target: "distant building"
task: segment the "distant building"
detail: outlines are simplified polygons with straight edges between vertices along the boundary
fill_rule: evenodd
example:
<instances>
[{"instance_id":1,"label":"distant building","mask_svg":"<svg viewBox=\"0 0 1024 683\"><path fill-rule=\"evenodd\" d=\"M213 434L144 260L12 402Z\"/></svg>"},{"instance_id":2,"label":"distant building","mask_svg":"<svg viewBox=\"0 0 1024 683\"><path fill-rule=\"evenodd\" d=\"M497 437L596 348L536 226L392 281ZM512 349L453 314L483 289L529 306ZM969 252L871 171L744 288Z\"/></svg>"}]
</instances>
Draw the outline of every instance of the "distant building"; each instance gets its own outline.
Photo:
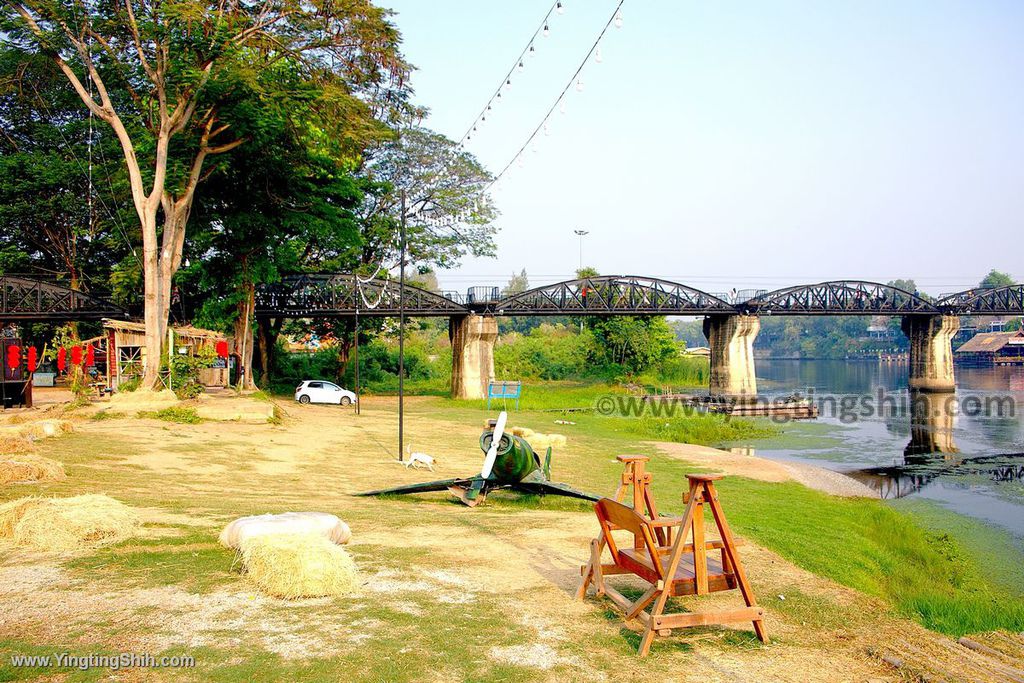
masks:
<instances>
[{"instance_id":1,"label":"distant building","mask_svg":"<svg viewBox=\"0 0 1024 683\"><path fill-rule=\"evenodd\" d=\"M889 318L886 316L873 316L867 329L867 334L870 339L876 339L880 340L889 339L894 336L892 329L889 325Z\"/></svg>"},{"instance_id":2,"label":"distant building","mask_svg":"<svg viewBox=\"0 0 1024 683\"><path fill-rule=\"evenodd\" d=\"M697 347L689 347L684 350L684 355L695 356L710 357L711 351L709 347L703 346L699 346Z\"/></svg>"},{"instance_id":3,"label":"distant building","mask_svg":"<svg viewBox=\"0 0 1024 683\"><path fill-rule=\"evenodd\" d=\"M981 332L958 348L955 354L955 360L959 363L976 366L1007 365L1024 365L1024 329L1013 332Z\"/></svg>"}]
</instances>

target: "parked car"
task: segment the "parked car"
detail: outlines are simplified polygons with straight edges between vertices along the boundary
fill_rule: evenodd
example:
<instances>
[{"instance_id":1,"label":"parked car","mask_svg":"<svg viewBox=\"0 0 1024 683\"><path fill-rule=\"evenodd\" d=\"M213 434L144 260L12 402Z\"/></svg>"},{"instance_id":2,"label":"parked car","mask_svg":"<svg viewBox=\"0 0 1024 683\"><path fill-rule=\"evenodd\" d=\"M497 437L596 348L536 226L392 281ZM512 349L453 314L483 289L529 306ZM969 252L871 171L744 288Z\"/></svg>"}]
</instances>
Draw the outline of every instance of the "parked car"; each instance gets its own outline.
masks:
<instances>
[{"instance_id":1,"label":"parked car","mask_svg":"<svg viewBox=\"0 0 1024 683\"><path fill-rule=\"evenodd\" d=\"M357 401L356 394L330 382L315 380L305 380L295 389L295 400L303 404L316 403L339 404L346 407Z\"/></svg>"}]
</instances>

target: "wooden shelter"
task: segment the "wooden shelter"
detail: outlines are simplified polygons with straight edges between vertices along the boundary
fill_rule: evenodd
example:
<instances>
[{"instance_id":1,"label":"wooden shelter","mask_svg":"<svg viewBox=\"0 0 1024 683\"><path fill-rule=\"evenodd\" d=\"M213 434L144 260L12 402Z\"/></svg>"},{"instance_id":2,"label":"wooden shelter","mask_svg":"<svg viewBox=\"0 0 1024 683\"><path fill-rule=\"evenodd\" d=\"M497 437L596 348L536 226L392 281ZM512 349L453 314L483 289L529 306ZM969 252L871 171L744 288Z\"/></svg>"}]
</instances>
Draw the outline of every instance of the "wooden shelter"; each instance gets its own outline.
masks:
<instances>
[{"instance_id":1,"label":"wooden shelter","mask_svg":"<svg viewBox=\"0 0 1024 683\"><path fill-rule=\"evenodd\" d=\"M966 365L981 366L1004 365L1024 365L1024 329L1012 332L981 332L958 348L955 354L955 360Z\"/></svg>"},{"instance_id":2,"label":"wooden shelter","mask_svg":"<svg viewBox=\"0 0 1024 683\"><path fill-rule=\"evenodd\" d=\"M125 381L142 376L146 354L145 325L139 322L105 319L103 323L104 332L101 338L96 339L106 346L106 372L108 387L115 388ZM182 355L194 355L202 349L207 349L215 355L218 342L226 342L230 350L233 341L220 332L189 326L170 326L168 334L170 347L174 353ZM224 388L230 385L230 366L234 359L215 356L214 367L199 370L199 380L205 387Z\"/></svg>"}]
</instances>

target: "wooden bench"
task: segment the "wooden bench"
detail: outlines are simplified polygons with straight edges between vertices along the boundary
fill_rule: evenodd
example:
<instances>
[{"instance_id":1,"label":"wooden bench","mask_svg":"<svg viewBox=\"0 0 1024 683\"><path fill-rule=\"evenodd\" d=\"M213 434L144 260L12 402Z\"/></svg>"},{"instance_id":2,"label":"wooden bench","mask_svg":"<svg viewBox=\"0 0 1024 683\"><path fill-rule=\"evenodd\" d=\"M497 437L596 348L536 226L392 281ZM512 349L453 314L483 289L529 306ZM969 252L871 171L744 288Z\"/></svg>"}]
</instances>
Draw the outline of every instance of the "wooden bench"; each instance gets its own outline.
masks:
<instances>
[{"instance_id":1,"label":"wooden bench","mask_svg":"<svg viewBox=\"0 0 1024 683\"><path fill-rule=\"evenodd\" d=\"M589 585L593 585L598 596L606 595L623 610L625 621L638 620L645 626L639 648L639 656L648 655L654 635L669 636L673 628L750 621L759 640L767 642L762 609L758 606L736 549L736 542L726 521L714 483L721 475L688 475L689 489L686 495L687 506L681 518L645 516L640 510L654 508L648 485L650 478L643 471L643 461L626 461L629 484L634 483L634 508L609 498L602 499L594 506L602 532L591 544L591 560L582 568L583 578L577 596L583 600ZM698 612L664 613L668 597L705 594L739 588L746 606L738 609L720 609ZM622 574L636 576L650 585L649 589L634 602L606 582L605 577ZM706 539L704 507L709 507L719 535L717 539ZM612 534L622 530L633 535L633 548L621 547ZM609 549L612 563L603 563L604 548Z\"/></svg>"}]
</instances>

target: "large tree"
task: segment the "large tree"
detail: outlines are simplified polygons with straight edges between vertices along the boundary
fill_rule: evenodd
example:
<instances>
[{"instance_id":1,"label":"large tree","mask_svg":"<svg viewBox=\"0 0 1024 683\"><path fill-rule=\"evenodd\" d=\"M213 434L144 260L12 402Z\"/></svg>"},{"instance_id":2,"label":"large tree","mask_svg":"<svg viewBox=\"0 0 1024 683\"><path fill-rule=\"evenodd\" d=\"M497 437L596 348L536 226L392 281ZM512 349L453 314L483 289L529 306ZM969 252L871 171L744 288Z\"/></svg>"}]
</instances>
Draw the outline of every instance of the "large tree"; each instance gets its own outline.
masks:
<instances>
[{"instance_id":1,"label":"large tree","mask_svg":"<svg viewBox=\"0 0 1024 683\"><path fill-rule=\"evenodd\" d=\"M365 265L395 268L398 264L400 222L406 221L407 263L445 267L455 266L464 255L493 256L495 248L494 237L496 230L493 224L497 211L487 190L493 178L475 157L441 134L419 127L405 127L394 139L369 152L361 169L365 199L359 211L362 228L362 252L359 260Z\"/></svg>"},{"instance_id":2,"label":"large tree","mask_svg":"<svg viewBox=\"0 0 1024 683\"><path fill-rule=\"evenodd\" d=\"M0 270L37 273L65 281L72 289L107 288L110 265L129 254L132 244L123 230L127 197L117 143L107 127L94 126L79 100L50 61L40 57L25 63L23 54L0 47L0 245Z\"/></svg>"},{"instance_id":3,"label":"large tree","mask_svg":"<svg viewBox=\"0 0 1024 683\"><path fill-rule=\"evenodd\" d=\"M181 263L186 229L198 185L209 172L208 160L244 144L247 134L235 126L230 112L239 92L259 92L265 102L285 110L315 108L322 114L316 120L332 124L317 131L355 156L367 140L382 135L378 117L404 102L403 84L408 70L398 51L399 35L388 20L388 13L364 0L281 0L271 3L186 0L113 0L96 4L84 0L13 0L0 9L0 40L29 57L41 54L54 62L89 111L112 128L122 150L143 247L144 300L147 341L144 386L155 387L159 377L173 278ZM289 78L282 78L279 65L286 64Z\"/></svg>"}]
</instances>

